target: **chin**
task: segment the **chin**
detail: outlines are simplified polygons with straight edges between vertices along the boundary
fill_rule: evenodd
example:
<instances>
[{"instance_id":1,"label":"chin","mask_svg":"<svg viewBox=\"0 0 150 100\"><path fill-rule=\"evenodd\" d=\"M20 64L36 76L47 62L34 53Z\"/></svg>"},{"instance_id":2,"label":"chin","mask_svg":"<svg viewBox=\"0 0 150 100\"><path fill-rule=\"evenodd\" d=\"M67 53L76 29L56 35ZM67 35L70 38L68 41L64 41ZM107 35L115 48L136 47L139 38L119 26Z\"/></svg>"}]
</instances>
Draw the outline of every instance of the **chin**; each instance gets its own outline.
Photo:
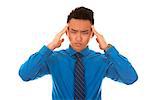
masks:
<instances>
[{"instance_id":1,"label":"chin","mask_svg":"<svg viewBox=\"0 0 150 100\"><path fill-rule=\"evenodd\" d=\"M83 50L85 48L81 47L76 47L75 50L79 52Z\"/></svg>"},{"instance_id":2,"label":"chin","mask_svg":"<svg viewBox=\"0 0 150 100\"><path fill-rule=\"evenodd\" d=\"M88 46L78 45L74 45L76 44L72 45L71 45L73 49L79 52L83 50L83 49L87 47Z\"/></svg>"}]
</instances>

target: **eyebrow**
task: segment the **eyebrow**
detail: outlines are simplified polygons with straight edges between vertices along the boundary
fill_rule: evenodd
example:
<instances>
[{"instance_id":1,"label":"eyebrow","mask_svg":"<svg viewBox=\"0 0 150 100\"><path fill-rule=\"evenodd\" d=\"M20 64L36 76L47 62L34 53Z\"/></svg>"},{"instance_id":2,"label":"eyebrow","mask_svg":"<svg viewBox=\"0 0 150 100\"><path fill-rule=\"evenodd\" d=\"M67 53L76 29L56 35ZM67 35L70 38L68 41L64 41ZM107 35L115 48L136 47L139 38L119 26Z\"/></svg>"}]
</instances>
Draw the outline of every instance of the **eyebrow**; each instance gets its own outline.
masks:
<instances>
[{"instance_id":1,"label":"eyebrow","mask_svg":"<svg viewBox=\"0 0 150 100\"><path fill-rule=\"evenodd\" d=\"M82 30L84 31L80 31L83 32L88 32L90 30Z\"/></svg>"},{"instance_id":2,"label":"eyebrow","mask_svg":"<svg viewBox=\"0 0 150 100\"><path fill-rule=\"evenodd\" d=\"M79 31L77 30L76 30L71 28L72 31Z\"/></svg>"},{"instance_id":3,"label":"eyebrow","mask_svg":"<svg viewBox=\"0 0 150 100\"><path fill-rule=\"evenodd\" d=\"M82 30L84 31L80 31L83 32L88 32L90 30ZM79 31L74 29L73 29L71 28L72 31Z\"/></svg>"}]
</instances>

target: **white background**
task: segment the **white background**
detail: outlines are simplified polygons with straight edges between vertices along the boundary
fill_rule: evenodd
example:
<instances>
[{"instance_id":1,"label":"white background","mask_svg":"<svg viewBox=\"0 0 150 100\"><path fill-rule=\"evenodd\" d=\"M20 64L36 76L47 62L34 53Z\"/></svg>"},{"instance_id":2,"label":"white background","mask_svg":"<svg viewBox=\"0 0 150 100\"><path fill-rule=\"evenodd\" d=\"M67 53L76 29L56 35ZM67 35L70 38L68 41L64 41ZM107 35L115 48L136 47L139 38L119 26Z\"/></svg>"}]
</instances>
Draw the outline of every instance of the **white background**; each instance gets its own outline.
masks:
<instances>
[{"instance_id":1,"label":"white background","mask_svg":"<svg viewBox=\"0 0 150 100\"><path fill-rule=\"evenodd\" d=\"M23 82L18 75L18 71L21 64L32 54L39 50L43 45L47 45L53 38L57 32L58 32L65 26L67 17L71 10L79 6L83 6L87 7L91 9L95 12L95 26L98 32L103 32L104 37L107 41L115 46L120 52L122 54L128 58L136 70L139 77L138 81L134 84L129 86L115 82L109 79L104 79L102 86L102 96L103 100L149 100L149 91L150 87L149 84L150 77L149 79L150 71L149 73L150 63L149 59L150 53L150 47L148 43L150 42L149 36L150 32L150 5L149 0L52 0L0 0L0 81L0 100L51 100L52 86L51 76L45 76L37 80L32 81L28 82ZM90 48L101 52L98 47L98 45L94 37L89 44ZM68 47L68 39L64 36L65 40L61 48L62 49Z\"/></svg>"}]
</instances>

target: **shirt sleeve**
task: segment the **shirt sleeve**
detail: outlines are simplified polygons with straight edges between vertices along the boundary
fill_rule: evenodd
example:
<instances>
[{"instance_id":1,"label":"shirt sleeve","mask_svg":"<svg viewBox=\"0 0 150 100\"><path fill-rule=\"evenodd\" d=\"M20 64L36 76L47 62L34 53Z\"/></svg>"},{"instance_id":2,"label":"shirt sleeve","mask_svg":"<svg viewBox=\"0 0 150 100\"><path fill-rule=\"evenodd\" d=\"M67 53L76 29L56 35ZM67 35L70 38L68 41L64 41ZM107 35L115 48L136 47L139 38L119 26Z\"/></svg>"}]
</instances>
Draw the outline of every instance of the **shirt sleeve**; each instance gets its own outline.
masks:
<instances>
[{"instance_id":1,"label":"shirt sleeve","mask_svg":"<svg viewBox=\"0 0 150 100\"><path fill-rule=\"evenodd\" d=\"M45 46L44 46L38 51L40 52L37 52L31 55L25 63L21 65L20 69L19 70L19 76L23 79L21 80L27 81L35 79L39 77L41 77L47 74L50 74L50 69L49 69L47 64L46 61L48 57L49 56L54 52Z\"/></svg>"},{"instance_id":2,"label":"shirt sleeve","mask_svg":"<svg viewBox=\"0 0 150 100\"><path fill-rule=\"evenodd\" d=\"M135 70L131 64L126 57L125 57L120 54L119 53L113 45L112 47L111 47L106 51L105 52L105 56L106 56L108 61L107 64L108 67L106 68L108 68L106 72L106 77L111 78L113 80L117 81L122 82L128 85L134 83L138 78L137 74Z\"/></svg>"}]
</instances>

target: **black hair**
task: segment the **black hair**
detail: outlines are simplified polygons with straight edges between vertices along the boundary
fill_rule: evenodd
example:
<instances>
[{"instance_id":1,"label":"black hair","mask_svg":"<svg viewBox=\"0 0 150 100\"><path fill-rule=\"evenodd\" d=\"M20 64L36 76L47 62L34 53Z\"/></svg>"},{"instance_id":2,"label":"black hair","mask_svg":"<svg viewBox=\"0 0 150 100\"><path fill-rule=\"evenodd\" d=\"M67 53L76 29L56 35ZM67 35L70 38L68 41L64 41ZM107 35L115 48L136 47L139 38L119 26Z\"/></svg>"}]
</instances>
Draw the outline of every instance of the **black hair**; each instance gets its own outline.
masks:
<instances>
[{"instance_id":1,"label":"black hair","mask_svg":"<svg viewBox=\"0 0 150 100\"><path fill-rule=\"evenodd\" d=\"M94 14L94 13L91 9L87 8L86 8L82 6L83 7L78 7L73 10L72 11L68 16L67 20L67 24L72 18L78 19L89 20L93 26L94 24L94 16L93 18Z\"/></svg>"}]
</instances>

